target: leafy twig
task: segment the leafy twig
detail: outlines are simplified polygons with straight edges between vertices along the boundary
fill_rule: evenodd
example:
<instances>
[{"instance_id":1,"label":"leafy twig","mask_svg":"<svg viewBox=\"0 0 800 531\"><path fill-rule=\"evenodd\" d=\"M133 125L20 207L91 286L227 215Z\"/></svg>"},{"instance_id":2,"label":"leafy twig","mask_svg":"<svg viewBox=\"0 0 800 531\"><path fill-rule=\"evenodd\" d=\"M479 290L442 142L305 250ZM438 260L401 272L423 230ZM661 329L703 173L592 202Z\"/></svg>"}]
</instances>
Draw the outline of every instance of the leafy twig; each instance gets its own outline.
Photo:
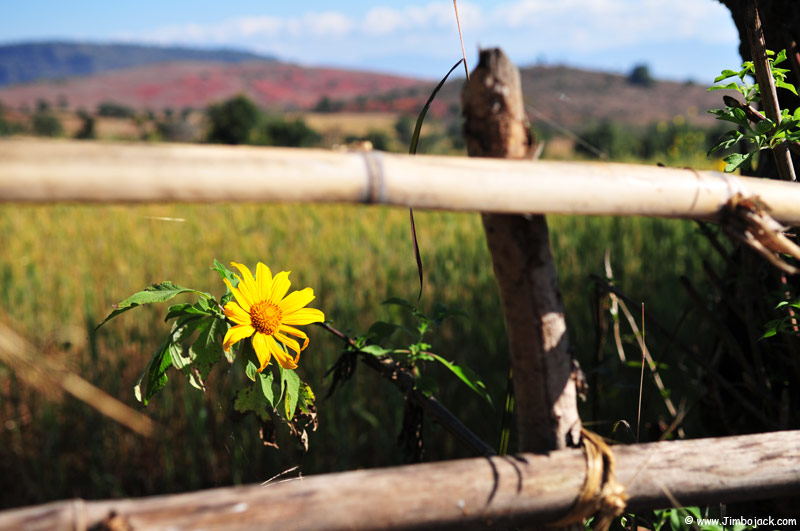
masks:
<instances>
[{"instance_id":1,"label":"leafy twig","mask_svg":"<svg viewBox=\"0 0 800 531\"><path fill-rule=\"evenodd\" d=\"M771 66L768 58L763 31L758 11L757 0L749 0L746 11L747 26L747 32L753 64L766 116L778 127L781 122L781 113L778 101L775 82L771 73ZM791 157L784 141L774 146L772 151L775 157L779 173L783 180L797 181Z\"/></svg>"},{"instance_id":2,"label":"leafy twig","mask_svg":"<svg viewBox=\"0 0 800 531\"><path fill-rule=\"evenodd\" d=\"M377 356L363 352L354 339L348 336L327 323L317 323L323 328L340 339L351 348L362 354L360 358L363 363L391 382L402 392L417 403L449 432L478 455L485 456L496 455L496 451L484 442L468 428L433 396L427 396L415 388L416 380L409 370L386 356Z\"/></svg>"}]
</instances>

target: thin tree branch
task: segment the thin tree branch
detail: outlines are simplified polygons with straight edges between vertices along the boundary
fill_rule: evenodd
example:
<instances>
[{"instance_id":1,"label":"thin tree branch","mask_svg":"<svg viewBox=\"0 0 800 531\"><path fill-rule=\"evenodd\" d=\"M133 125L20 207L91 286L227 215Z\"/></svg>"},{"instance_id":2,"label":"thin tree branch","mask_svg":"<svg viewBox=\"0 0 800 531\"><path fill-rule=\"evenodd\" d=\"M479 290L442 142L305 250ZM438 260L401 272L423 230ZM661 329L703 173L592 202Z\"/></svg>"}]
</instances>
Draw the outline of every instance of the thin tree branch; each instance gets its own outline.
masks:
<instances>
[{"instance_id":1,"label":"thin tree branch","mask_svg":"<svg viewBox=\"0 0 800 531\"><path fill-rule=\"evenodd\" d=\"M361 354L360 358L363 363L391 382L402 392L423 408L434 420L438 422L457 439L480 456L491 456L496 455L496 451L477 436L433 396L427 396L415 388L415 379L409 371L388 357L381 357L361 352L353 339L330 325L326 323L318 323L321 327L340 339Z\"/></svg>"},{"instance_id":2,"label":"thin tree branch","mask_svg":"<svg viewBox=\"0 0 800 531\"><path fill-rule=\"evenodd\" d=\"M762 103L766 116L774 122L776 126L780 124L780 108L778 102L777 94L768 59L762 25L759 17L757 0L749 0L746 11L746 25L751 54L760 91ZM780 176L783 180L796 181L796 177L790 153L785 142L781 142L772 149Z\"/></svg>"}]
</instances>

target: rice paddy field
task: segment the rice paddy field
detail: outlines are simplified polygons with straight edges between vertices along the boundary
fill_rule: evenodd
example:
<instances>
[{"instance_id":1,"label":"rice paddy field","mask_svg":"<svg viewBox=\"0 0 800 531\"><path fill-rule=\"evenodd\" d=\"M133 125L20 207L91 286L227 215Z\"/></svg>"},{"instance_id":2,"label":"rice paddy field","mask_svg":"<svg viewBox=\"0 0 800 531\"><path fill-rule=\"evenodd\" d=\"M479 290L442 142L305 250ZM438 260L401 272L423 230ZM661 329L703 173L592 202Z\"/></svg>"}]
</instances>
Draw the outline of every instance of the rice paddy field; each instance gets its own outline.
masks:
<instances>
[{"instance_id":1,"label":"rice paddy field","mask_svg":"<svg viewBox=\"0 0 800 531\"><path fill-rule=\"evenodd\" d=\"M243 204L119 206L50 205L30 206L3 204L0 208L0 319L37 346L40 367L59 362L130 406L139 408L132 386L167 331L166 306L136 308L92 332L117 302L150 284L167 280L221 296L225 287L211 267L213 260L242 262L252 267L260 259L275 271L290 270L294 288L313 287L318 298L313 302L338 329L356 336L375 321L399 319L398 309L380 304L390 296L416 300L418 280L406 210L377 207ZM301 452L294 440L278 431L280 451L261 444L255 419L234 414L232 398L246 376L222 362L211 374L205 394L189 386L180 374L172 371L167 386L143 411L160 425L155 437L144 438L104 417L78 399L46 397L6 367L0 366L0 506L10 507L72 497L97 498L137 496L263 481L299 464L303 475L403 463L397 442L404 398L392 385L361 365L352 380L325 399L330 380L324 376L340 354L341 342L319 327L306 327L312 340L300 359L299 375L311 384L318 396L319 429L310 435L309 453ZM673 327L689 303L678 280L684 274L702 286L701 263L717 258L693 222L656 219L550 217L551 239L567 310L572 346L590 380L603 380L602 400L583 404L583 418L598 432L610 435L612 423L623 418L634 426L640 369L621 363L611 341L598 353L592 303L596 291L589 274L604 276L603 255L608 248L617 286ZM432 336L432 350L480 373L496 405L503 405L509 363L503 318L479 214L416 212L416 225L427 278L419 308L426 312L437 302L465 311L470 317L449 320ZM450 375L430 367L429 372L439 383L438 398L489 444L496 445L500 428L500 406L491 407ZM694 372L655 334L647 339L675 401L693 402ZM469 456L440 426L425 422L425 460L435 460ZM666 410L650 379L645 382L644 427L665 420ZM640 355L624 332L631 359ZM690 415L685 425L690 436L693 428Z\"/></svg>"}]
</instances>

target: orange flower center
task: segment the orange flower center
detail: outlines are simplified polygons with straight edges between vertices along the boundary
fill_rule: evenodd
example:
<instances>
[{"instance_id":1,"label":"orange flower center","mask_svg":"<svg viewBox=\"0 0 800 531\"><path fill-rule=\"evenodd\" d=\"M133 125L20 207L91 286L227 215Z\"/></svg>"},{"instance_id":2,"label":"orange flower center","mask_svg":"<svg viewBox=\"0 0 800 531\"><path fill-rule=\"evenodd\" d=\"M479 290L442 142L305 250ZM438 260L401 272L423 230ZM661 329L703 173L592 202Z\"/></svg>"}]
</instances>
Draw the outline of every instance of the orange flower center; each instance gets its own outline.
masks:
<instances>
[{"instance_id":1,"label":"orange flower center","mask_svg":"<svg viewBox=\"0 0 800 531\"><path fill-rule=\"evenodd\" d=\"M278 331L283 315L282 310L274 303L270 301L262 301L252 306L250 311L252 327L257 331L267 335L272 335Z\"/></svg>"}]
</instances>

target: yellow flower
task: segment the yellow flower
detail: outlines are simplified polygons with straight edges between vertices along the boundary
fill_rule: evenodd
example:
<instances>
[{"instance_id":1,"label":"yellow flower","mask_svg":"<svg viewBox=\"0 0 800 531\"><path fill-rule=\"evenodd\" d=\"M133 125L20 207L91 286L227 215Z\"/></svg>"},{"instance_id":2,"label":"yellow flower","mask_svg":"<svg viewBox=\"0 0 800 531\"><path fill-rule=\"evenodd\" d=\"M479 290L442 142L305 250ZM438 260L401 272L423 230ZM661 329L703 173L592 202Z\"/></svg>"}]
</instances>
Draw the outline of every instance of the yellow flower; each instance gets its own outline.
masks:
<instances>
[{"instance_id":1,"label":"yellow flower","mask_svg":"<svg viewBox=\"0 0 800 531\"><path fill-rule=\"evenodd\" d=\"M230 262L243 276L235 275L239 282L236 288L226 279L224 281L236 299L227 303L224 308L224 314L236 324L228 330L223 341L223 347L227 352L236 342L251 336L253 347L260 363L259 372L265 369L273 355L281 367L287 369L296 369L300 352L306 348L309 340L307 334L289 325L304 325L324 321L324 313L317 309L304 307L314 299L313 289L309 288L293 292L286 296L291 284L288 278L290 272L282 271L273 277L269 268L260 261L257 265L255 279L246 265ZM279 345L278 341L297 354L293 357ZM303 339L302 347L286 334Z\"/></svg>"}]
</instances>

